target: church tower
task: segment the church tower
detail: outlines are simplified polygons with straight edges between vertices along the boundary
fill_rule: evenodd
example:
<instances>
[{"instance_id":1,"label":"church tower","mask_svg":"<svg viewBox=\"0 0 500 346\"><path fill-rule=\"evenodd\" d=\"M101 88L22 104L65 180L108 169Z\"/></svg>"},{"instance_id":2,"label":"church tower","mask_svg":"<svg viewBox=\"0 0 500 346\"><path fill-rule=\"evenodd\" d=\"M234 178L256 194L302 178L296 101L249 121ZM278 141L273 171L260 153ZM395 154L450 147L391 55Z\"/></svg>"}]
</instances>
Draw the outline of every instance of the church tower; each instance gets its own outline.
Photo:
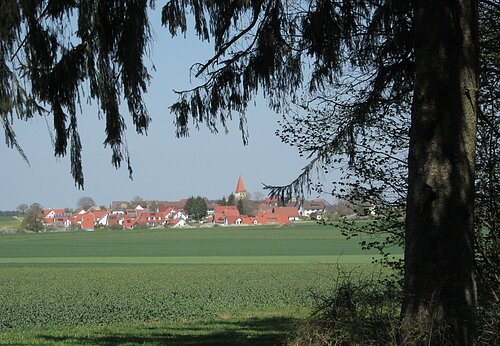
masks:
<instances>
[{"instance_id":1,"label":"church tower","mask_svg":"<svg viewBox=\"0 0 500 346\"><path fill-rule=\"evenodd\" d=\"M242 177L241 178L241 174L238 179L238 180L235 192L235 198L238 199L243 199L247 197L247 192L244 185Z\"/></svg>"}]
</instances>

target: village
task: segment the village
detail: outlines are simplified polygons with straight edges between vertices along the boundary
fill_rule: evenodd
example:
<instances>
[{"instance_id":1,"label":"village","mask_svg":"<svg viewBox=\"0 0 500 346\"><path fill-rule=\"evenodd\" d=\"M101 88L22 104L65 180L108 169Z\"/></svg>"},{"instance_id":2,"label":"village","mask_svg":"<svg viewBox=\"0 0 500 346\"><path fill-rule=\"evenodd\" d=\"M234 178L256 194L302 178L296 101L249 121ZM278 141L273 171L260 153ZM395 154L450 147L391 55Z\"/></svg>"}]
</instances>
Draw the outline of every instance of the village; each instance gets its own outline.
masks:
<instances>
[{"instance_id":1,"label":"village","mask_svg":"<svg viewBox=\"0 0 500 346\"><path fill-rule=\"evenodd\" d=\"M288 225L292 222L309 219L320 220L325 212L332 209L332 205L323 199L293 201L284 205L278 199L265 198L259 201L249 200L242 176L239 176L235 190L228 200L212 201L204 199L205 208L202 216L191 214L188 205L190 199L184 199L177 201L113 201L108 208L94 206L78 210L73 213L67 209L44 209L40 212L39 217L44 229L79 229L89 231L103 228L110 229L180 228L189 227L193 224L205 227L220 226Z\"/></svg>"}]
</instances>

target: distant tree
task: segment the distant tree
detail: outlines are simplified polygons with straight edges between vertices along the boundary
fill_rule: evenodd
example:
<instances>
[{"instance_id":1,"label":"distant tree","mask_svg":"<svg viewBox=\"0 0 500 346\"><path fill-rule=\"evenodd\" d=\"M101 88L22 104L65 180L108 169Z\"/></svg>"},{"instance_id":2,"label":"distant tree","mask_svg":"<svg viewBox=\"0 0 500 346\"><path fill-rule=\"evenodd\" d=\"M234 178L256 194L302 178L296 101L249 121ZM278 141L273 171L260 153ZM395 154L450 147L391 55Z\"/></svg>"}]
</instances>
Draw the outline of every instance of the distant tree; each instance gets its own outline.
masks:
<instances>
[{"instance_id":1,"label":"distant tree","mask_svg":"<svg viewBox=\"0 0 500 346\"><path fill-rule=\"evenodd\" d=\"M241 200L240 198L237 202L237 208L240 213L241 214L245 214L244 211L244 207L242 198Z\"/></svg>"},{"instance_id":2,"label":"distant tree","mask_svg":"<svg viewBox=\"0 0 500 346\"><path fill-rule=\"evenodd\" d=\"M43 210L40 204L36 203L32 203L26 211L22 223L22 227L35 232L39 232L43 231L43 225L41 219L41 214Z\"/></svg>"},{"instance_id":3,"label":"distant tree","mask_svg":"<svg viewBox=\"0 0 500 346\"><path fill-rule=\"evenodd\" d=\"M23 204L18 205L16 209L18 211L22 214L24 214L29 207L28 205L23 203Z\"/></svg>"},{"instance_id":4,"label":"distant tree","mask_svg":"<svg viewBox=\"0 0 500 346\"><path fill-rule=\"evenodd\" d=\"M190 196L187 200L185 204L184 209L191 215L194 208L195 198L192 196Z\"/></svg>"},{"instance_id":5,"label":"distant tree","mask_svg":"<svg viewBox=\"0 0 500 346\"><path fill-rule=\"evenodd\" d=\"M142 197L139 196L135 196L132 198L132 202L136 204L139 204L145 201L144 200Z\"/></svg>"},{"instance_id":6,"label":"distant tree","mask_svg":"<svg viewBox=\"0 0 500 346\"><path fill-rule=\"evenodd\" d=\"M147 209L152 211L156 211L158 207L158 203L155 201L149 201L147 205Z\"/></svg>"},{"instance_id":7,"label":"distant tree","mask_svg":"<svg viewBox=\"0 0 500 346\"><path fill-rule=\"evenodd\" d=\"M225 196L224 196L219 200L218 199L217 204L221 206L227 206L227 201Z\"/></svg>"},{"instance_id":8,"label":"distant tree","mask_svg":"<svg viewBox=\"0 0 500 346\"><path fill-rule=\"evenodd\" d=\"M106 210L106 207L104 205L100 205L102 206L99 206L99 209L102 211Z\"/></svg>"},{"instance_id":9,"label":"distant tree","mask_svg":"<svg viewBox=\"0 0 500 346\"><path fill-rule=\"evenodd\" d=\"M36 202L32 203L29 207L29 209L38 210L40 214L43 210L43 206L39 203Z\"/></svg>"},{"instance_id":10,"label":"distant tree","mask_svg":"<svg viewBox=\"0 0 500 346\"><path fill-rule=\"evenodd\" d=\"M16 216L20 213L16 210L17 211L11 210L13 211L4 210L2 211L0 211L0 216Z\"/></svg>"},{"instance_id":11,"label":"distant tree","mask_svg":"<svg viewBox=\"0 0 500 346\"><path fill-rule=\"evenodd\" d=\"M228 198L227 201L227 205L230 206L235 206L236 201L235 198L234 194L231 193Z\"/></svg>"},{"instance_id":12,"label":"distant tree","mask_svg":"<svg viewBox=\"0 0 500 346\"><path fill-rule=\"evenodd\" d=\"M258 191L253 193L253 199L258 202L260 202L264 200L265 196L262 192Z\"/></svg>"},{"instance_id":13,"label":"distant tree","mask_svg":"<svg viewBox=\"0 0 500 346\"><path fill-rule=\"evenodd\" d=\"M81 197L77 202L77 208L80 209L88 210L90 208L96 205L96 204L92 198L87 196L85 197Z\"/></svg>"},{"instance_id":14,"label":"distant tree","mask_svg":"<svg viewBox=\"0 0 500 346\"><path fill-rule=\"evenodd\" d=\"M184 209L187 210L190 216L191 217L196 220L199 220L206 216L208 207L205 199L199 196L195 198L196 197L190 196L186 202Z\"/></svg>"},{"instance_id":15,"label":"distant tree","mask_svg":"<svg viewBox=\"0 0 500 346\"><path fill-rule=\"evenodd\" d=\"M195 201L196 213L196 215L199 220L207 216L207 212L208 208L207 204L206 199L202 198L203 197L198 196Z\"/></svg>"},{"instance_id":16,"label":"distant tree","mask_svg":"<svg viewBox=\"0 0 500 346\"><path fill-rule=\"evenodd\" d=\"M237 203L237 207L241 215L252 215L254 210L255 209L253 204L250 200L249 198L241 198L243 199L238 199Z\"/></svg>"}]
</instances>

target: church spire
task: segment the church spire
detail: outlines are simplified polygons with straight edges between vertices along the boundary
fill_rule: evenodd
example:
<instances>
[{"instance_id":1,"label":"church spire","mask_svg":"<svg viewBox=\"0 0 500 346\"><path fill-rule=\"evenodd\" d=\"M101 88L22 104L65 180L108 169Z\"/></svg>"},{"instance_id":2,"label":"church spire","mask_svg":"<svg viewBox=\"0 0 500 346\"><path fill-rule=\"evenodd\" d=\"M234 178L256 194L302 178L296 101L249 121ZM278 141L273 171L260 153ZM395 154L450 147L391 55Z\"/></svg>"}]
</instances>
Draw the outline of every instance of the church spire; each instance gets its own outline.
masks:
<instances>
[{"instance_id":1,"label":"church spire","mask_svg":"<svg viewBox=\"0 0 500 346\"><path fill-rule=\"evenodd\" d=\"M247 194L241 175L240 175L238 179L238 180L235 192L235 197L238 199L245 198Z\"/></svg>"}]
</instances>

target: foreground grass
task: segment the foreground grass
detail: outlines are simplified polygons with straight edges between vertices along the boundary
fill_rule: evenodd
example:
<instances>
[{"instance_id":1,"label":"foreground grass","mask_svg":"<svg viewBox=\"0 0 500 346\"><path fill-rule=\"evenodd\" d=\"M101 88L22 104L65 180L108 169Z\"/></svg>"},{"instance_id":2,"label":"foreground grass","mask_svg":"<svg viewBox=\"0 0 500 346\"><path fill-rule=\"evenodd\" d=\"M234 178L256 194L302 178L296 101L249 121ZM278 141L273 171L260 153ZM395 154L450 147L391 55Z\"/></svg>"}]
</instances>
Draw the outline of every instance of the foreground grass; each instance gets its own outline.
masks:
<instances>
[{"instance_id":1,"label":"foreground grass","mask_svg":"<svg viewBox=\"0 0 500 346\"><path fill-rule=\"evenodd\" d=\"M122 324L111 324L104 326L68 326L44 328L37 328L21 331L11 331L0 334L0 344L5 345L13 344L22 345L157 345L276 345L281 344L287 339L297 320L297 313L293 317L287 314L256 314L237 317L233 316L224 316L211 320L196 320L184 322Z\"/></svg>"},{"instance_id":2,"label":"foreground grass","mask_svg":"<svg viewBox=\"0 0 500 346\"><path fill-rule=\"evenodd\" d=\"M0 330L62 325L88 325L151 321L185 321L205 319L210 320L224 315L235 316L251 313L273 313L277 311L299 311L310 308L313 303L312 293L321 294L330 291L337 273L337 266L325 264L238 264L218 265L214 264L180 265L48 265L0 265L0 291L2 295L0 302ZM352 269L363 275L363 269L352 265ZM365 272L371 268L367 265L363 265Z\"/></svg>"}]
</instances>

